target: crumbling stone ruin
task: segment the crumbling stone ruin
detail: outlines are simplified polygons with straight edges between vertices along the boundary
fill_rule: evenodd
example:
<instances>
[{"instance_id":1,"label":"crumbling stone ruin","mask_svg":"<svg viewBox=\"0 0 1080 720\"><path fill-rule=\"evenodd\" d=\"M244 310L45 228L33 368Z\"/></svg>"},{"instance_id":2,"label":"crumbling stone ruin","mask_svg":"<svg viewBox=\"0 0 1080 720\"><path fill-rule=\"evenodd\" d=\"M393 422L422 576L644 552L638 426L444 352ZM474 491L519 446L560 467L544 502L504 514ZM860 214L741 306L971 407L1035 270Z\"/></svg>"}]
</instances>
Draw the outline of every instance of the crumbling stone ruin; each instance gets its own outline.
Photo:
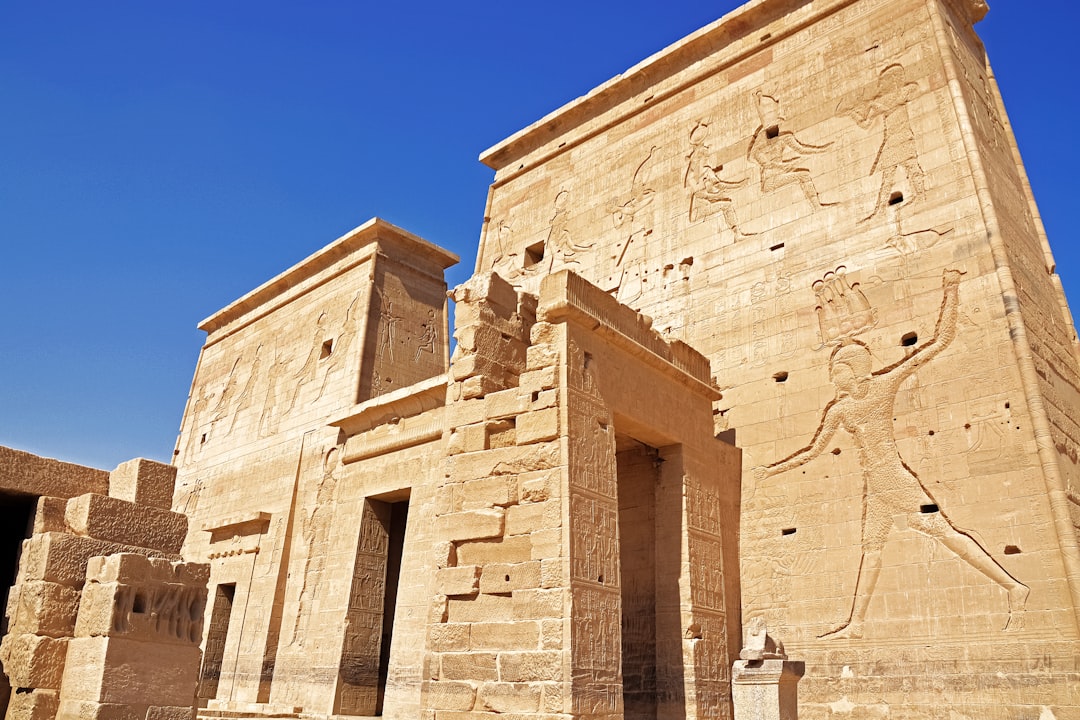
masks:
<instances>
[{"instance_id":1,"label":"crumbling stone ruin","mask_svg":"<svg viewBox=\"0 0 1080 720\"><path fill-rule=\"evenodd\" d=\"M1080 718L1080 370L1077 336L992 73L973 26L988 9L980 0L755 0L483 153L494 173L473 278L448 293L443 273L458 257L389 223L372 219L202 322L206 336L175 451L175 494L169 469L144 463L107 474L2 451L4 502L33 528L19 555L0 658L13 688L7 718L421 717L430 720L597 718L861 718L995 720Z\"/></svg>"}]
</instances>

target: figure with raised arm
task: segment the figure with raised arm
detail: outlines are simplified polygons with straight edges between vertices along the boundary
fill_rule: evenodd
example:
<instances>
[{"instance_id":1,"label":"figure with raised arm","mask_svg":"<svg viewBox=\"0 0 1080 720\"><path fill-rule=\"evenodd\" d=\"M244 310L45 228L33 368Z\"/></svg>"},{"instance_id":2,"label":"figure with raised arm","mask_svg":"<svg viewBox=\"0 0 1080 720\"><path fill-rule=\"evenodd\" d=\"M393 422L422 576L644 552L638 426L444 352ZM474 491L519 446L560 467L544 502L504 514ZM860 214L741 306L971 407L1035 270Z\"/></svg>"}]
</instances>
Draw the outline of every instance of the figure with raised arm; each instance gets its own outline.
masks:
<instances>
[{"instance_id":1,"label":"figure with raised arm","mask_svg":"<svg viewBox=\"0 0 1080 720\"><path fill-rule=\"evenodd\" d=\"M851 611L847 620L821 638L861 638L864 620L882 565L882 553L895 522L903 520L909 528L935 540L1006 591L1010 610L1005 630L1020 628L1029 588L1006 571L970 534L955 527L900 455L894 439L893 423L895 398L900 385L920 367L942 352L957 335L959 270L946 270L943 277L944 297L934 337L898 363L871 373L871 353L865 344L851 340L837 347L830 360L830 373L837 395L826 407L818 430L807 447L776 463L755 468L755 488L770 477L805 464L822 453L840 428L850 433L859 451L859 461L863 471L864 495L861 562Z\"/></svg>"}]
</instances>

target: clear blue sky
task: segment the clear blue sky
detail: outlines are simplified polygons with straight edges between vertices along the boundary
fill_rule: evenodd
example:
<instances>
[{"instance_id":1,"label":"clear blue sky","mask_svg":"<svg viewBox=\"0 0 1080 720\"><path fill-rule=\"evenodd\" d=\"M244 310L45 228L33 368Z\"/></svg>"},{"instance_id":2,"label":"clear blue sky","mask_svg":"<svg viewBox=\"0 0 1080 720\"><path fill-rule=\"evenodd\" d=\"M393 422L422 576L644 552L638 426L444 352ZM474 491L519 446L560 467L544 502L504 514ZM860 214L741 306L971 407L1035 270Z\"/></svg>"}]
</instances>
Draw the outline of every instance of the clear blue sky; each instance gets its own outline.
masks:
<instances>
[{"instance_id":1,"label":"clear blue sky","mask_svg":"<svg viewBox=\"0 0 1080 720\"><path fill-rule=\"evenodd\" d=\"M464 262L449 273L451 285L465 280L471 269L492 173L475 159L481 151L739 4L728 0L492 2L209 2L0 2L0 320L0 444L109 469L133 455L169 459L203 335L196 322L375 214L460 253ZM1080 5L1072 0L992 0L991 13L979 27L990 53L1068 293L1080 302L1080 255L1072 235L1078 140L1072 125L1080 100L1073 66Z\"/></svg>"}]
</instances>

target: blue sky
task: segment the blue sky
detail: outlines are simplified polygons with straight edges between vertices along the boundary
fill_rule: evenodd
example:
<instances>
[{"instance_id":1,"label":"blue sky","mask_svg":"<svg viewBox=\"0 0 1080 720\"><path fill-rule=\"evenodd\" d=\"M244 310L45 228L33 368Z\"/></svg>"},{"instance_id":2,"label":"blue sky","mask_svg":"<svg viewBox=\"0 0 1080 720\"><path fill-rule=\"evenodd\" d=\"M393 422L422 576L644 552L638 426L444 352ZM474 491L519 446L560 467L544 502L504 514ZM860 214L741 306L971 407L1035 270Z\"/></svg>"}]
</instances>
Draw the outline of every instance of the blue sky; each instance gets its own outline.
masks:
<instances>
[{"instance_id":1,"label":"blue sky","mask_svg":"<svg viewBox=\"0 0 1080 720\"><path fill-rule=\"evenodd\" d=\"M68 2L22 3L0 0L0 313L0 444L108 469L133 456L169 459L203 335L196 322L375 214L460 253L464 261L448 275L454 285L470 274L492 172L477 161L479 152L734 7L738 2L667 1L510 3L476 0L463 3L283 2ZM1080 166L1080 147L1072 123L1080 103L1072 67L1080 2L995 0L989 16L978 27L991 56L1068 294L1080 301L1080 256L1072 237L1073 169Z\"/></svg>"}]
</instances>

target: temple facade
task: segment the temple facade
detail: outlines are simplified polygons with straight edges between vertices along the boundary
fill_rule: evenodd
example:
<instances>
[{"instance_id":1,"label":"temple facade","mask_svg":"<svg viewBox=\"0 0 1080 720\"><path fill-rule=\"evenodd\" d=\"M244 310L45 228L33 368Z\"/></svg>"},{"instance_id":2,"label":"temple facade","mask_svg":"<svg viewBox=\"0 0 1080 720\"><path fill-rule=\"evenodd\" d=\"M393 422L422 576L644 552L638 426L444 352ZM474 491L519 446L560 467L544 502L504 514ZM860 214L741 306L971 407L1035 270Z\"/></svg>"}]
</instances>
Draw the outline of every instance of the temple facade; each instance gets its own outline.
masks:
<instances>
[{"instance_id":1,"label":"temple facade","mask_svg":"<svg viewBox=\"0 0 1080 720\"><path fill-rule=\"evenodd\" d=\"M191 595L185 649L201 638L193 712L200 718L420 717L426 720L738 718L751 717L1040 720L1080 718L1080 346L992 71L973 27L988 10L982 0L754 0L486 151L479 158L494 171L472 279L449 290L443 276L458 256L375 218L210 317L175 452L171 516L188 522L183 544L140 553L178 564L207 595ZM796 662L773 716L732 704L732 666L741 663ZM127 576L96 560L84 565L78 588ZM49 691L39 718L68 707L90 718L91 705L65 705L60 683ZM171 700L144 703L145 717L174 717ZM78 502L71 500L65 527L78 535Z\"/></svg>"}]
</instances>

